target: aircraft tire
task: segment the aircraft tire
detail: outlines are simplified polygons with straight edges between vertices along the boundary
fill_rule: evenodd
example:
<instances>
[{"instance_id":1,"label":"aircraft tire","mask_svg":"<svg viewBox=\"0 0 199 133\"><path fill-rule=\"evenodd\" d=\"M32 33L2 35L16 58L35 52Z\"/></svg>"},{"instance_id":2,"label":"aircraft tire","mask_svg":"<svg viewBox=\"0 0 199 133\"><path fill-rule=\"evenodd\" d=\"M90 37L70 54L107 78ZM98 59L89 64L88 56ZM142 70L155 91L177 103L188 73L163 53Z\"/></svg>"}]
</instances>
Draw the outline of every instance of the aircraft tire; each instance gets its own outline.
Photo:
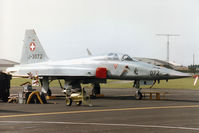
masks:
<instances>
[{"instance_id":1,"label":"aircraft tire","mask_svg":"<svg viewBox=\"0 0 199 133\"><path fill-rule=\"evenodd\" d=\"M43 92L42 94L41 92L40 97L41 95L41 99L45 105L47 102L47 101Z\"/></svg>"},{"instance_id":2,"label":"aircraft tire","mask_svg":"<svg viewBox=\"0 0 199 133\"><path fill-rule=\"evenodd\" d=\"M136 94L136 96L135 96L137 100L141 100L143 96L141 92L139 90Z\"/></svg>"},{"instance_id":3,"label":"aircraft tire","mask_svg":"<svg viewBox=\"0 0 199 133\"><path fill-rule=\"evenodd\" d=\"M66 105L69 106L73 105L72 104L72 99L70 98L66 98L65 102L66 100Z\"/></svg>"}]
</instances>

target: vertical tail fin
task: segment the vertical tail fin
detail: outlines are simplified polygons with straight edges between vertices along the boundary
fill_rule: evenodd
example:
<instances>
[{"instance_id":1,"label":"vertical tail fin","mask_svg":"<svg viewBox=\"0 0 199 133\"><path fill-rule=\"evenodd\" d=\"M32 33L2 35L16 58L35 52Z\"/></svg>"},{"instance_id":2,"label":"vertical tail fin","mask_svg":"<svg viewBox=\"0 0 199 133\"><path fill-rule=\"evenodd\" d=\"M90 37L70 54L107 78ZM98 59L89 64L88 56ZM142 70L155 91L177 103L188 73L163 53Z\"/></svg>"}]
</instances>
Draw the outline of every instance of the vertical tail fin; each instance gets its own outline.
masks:
<instances>
[{"instance_id":1,"label":"vertical tail fin","mask_svg":"<svg viewBox=\"0 0 199 133\"><path fill-rule=\"evenodd\" d=\"M26 64L35 63L44 62L49 60L41 44L40 43L40 42L34 30L32 29L30 30L26 30L25 35L24 43L22 52L21 59L20 63L22 64Z\"/></svg>"}]
</instances>

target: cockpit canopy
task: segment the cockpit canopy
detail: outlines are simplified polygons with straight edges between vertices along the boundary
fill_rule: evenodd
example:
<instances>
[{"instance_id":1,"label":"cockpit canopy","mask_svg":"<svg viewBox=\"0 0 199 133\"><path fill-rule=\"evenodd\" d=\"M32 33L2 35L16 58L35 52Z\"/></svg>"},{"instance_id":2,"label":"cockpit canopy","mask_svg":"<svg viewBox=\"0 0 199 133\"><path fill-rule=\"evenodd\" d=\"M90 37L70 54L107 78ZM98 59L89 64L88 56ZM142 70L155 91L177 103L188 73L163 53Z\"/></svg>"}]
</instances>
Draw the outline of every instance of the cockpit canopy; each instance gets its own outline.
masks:
<instances>
[{"instance_id":1,"label":"cockpit canopy","mask_svg":"<svg viewBox=\"0 0 199 133\"><path fill-rule=\"evenodd\" d=\"M128 54L114 53L110 53L101 55L91 57L96 60L108 60L123 61L132 61L136 62L139 61L135 59L130 57Z\"/></svg>"},{"instance_id":2,"label":"cockpit canopy","mask_svg":"<svg viewBox=\"0 0 199 133\"><path fill-rule=\"evenodd\" d=\"M110 53L106 55L108 60L114 60L127 61L138 61L132 58L128 55L126 54L114 53Z\"/></svg>"}]
</instances>

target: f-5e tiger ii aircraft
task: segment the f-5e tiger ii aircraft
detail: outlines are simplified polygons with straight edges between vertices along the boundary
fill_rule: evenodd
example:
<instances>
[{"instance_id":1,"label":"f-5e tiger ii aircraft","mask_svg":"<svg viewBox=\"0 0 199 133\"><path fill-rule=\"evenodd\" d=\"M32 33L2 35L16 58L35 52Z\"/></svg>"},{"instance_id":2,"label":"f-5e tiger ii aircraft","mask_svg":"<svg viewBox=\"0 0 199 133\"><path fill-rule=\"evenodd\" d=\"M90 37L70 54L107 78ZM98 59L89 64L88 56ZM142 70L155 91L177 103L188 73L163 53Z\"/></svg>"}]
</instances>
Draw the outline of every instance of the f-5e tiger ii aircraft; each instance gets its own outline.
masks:
<instances>
[{"instance_id":1,"label":"f-5e tiger ii aircraft","mask_svg":"<svg viewBox=\"0 0 199 133\"><path fill-rule=\"evenodd\" d=\"M136 94L137 92L138 99L142 99L142 95L140 85L145 84L153 84L157 81L188 77L192 75L173 70L138 61L132 58L126 54L110 53L105 55L95 56L90 56L86 58L70 59L71 60L53 61L49 60L49 59L40 43L40 42L34 30L26 30L20 65L16 66L12 68L8 68L7 71L14 76L27 77L32 77L39 78L41 83L42 88L42 92L46 93L51 96L51 92L49 88L49 84L50 80L63 79L65 82L64 88L68 91L67 92L74 88L81 88L81 84L89 83L93 84L93 89L92 91L94 95L100 93L100 83L106 83L108 78L109 79L130 80L134 81L133 86L137 89Z\"/></svg>"}]
</instances>

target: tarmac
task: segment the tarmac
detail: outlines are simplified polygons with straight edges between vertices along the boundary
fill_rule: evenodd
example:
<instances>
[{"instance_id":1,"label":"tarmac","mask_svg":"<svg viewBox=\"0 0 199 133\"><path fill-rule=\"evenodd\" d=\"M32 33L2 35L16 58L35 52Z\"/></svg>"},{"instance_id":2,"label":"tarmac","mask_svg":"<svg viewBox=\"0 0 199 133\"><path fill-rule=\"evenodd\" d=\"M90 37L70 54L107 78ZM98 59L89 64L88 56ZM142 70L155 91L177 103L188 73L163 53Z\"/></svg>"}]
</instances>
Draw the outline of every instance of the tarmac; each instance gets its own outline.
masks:
<instances>
[{"instance_id":1,"label":"tarmac","mask_svg":"<svg viewBox=\"0 0 199 133\"><path fill-rule=\"evenodd\" d=\"M168 92L165 99L159 100L151 100L147 99L143 100L136 100L134 96L135 89L102 89L102 92L105 96L101 98L91 99L92 107L85 105L79 106L73 105L70 107L66 106L64 98L60 98L56 100L48 100L48 104L17 104L0 102L0 133L34 133L36 132L41 133L64 133L68 132L73 133L119 133L123 132L145 133L199 133L199 90L166 89L146 89L142 91L147 91ZM56 88L52 88L53 93L60 93L60 90ZM10 93L15 93L17 89L12 88Z\"/></svg>"}]
</instances>

